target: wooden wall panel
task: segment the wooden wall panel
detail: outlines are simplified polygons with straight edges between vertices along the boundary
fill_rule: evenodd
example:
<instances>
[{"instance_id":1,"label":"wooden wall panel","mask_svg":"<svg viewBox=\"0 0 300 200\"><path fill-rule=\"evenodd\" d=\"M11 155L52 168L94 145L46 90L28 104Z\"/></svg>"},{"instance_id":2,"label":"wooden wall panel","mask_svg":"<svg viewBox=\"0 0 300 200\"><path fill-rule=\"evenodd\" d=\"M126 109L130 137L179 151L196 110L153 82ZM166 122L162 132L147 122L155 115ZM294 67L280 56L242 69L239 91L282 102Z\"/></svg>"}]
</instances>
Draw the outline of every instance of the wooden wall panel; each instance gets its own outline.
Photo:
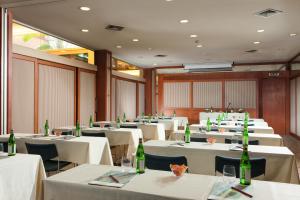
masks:
<instances>
[{"instance_id":1,"label":"wooden wall panel","mask_svg":"<svg viewBox=\"0 0 300 200\"><path fill-rule=\"evenodd\" d=\"M300 77L297 77L296 80L296 135L300 136Z\"/></svg>"},{"instance_id":2,"label":"wooden wall panel","mask_svg":"<svg viewBox=\"0 0 300 200\"><path fill-rule=\"evenodd\" d=\"M145 113L145 84L140 83L138 84L139 88L139 96L138 94L139 98L138 98L139 100L139 106L138 115L142 115L140 114Z\"/></svg>"},{"instance_id":3,"label":"wooden wall panel","mask_svg":"<svg viewBox=\"0 0 300 200\"><path fill-rule=\"evenodd\" d=\"M296 134L296 79L294 79L290 81L290 132L294 134Z\"/></svg>"},{"instance_id":4,"label":"wooden wall panel","mask_svg":"<svg viewBox=\"0 0 300 200\"><path fill-rule=\"evenodd\" d=\"M279 78L271 78L269 79L263 79L262 82L262 101L263 117L265 121L269 124L269 126L273 127L275 133L280 134L285 134L286 130L286 106L285 108L286 100L286 83L285 79Z\"/></svg>"}]
</instances>

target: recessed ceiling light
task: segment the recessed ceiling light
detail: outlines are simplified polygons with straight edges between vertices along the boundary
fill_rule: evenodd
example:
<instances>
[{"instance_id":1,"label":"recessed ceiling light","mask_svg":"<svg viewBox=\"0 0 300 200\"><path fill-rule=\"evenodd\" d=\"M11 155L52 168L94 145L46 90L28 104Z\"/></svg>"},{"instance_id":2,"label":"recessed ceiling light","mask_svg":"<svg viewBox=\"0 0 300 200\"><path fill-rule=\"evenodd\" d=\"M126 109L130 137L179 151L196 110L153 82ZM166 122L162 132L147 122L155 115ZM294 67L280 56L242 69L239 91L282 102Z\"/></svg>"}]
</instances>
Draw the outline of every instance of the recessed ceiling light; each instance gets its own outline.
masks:
<instances>
[{"instance_id":1,"label":"recessed ceiling light","mask_svg":"<svg viewBox=\"0 0 300 200\"><path fill-rule=\"evenodd\" d=\"M184 24L189 22L189 20L185 19L181 20L180 19L180 23Z\"/></svg>"},{"instance_id":2,"label":"recessed ceiling light","mask_svg":"<svg viewBox=\"0 0 300 200\"><path fill-rule=\"evenodd\" d=\"M153 50L151 49L153 48L148 48L149 51Z\"/></svg>"},{"instance_id":3,"label":"recessed ceiling light","mask_svg":"<svg viewBox=\"0 0 300 200\"><path fill-rule=\"evenodd\" d=\"M157 63L154 63L153 66L157 66Z\"/></svg>"},{"instance_id":4,"label":"recessed ceiling light","mask_svg":"<svg viewBox=\"0 0 300 200\"><path fill-rule=\"evenodd\" d=\"M262 29L257 30L258 33L261 33L265 31Z\"/></svg>"},{"instance_id":5,"label":"recessed ceiling light","mask_svg":"<svg viewBox=\"0 0 300 200\"><path fill-rule=\"evenodd\" d=\"M260 44L262 42L256 41L252 43L256 44Z\"/></svg>"},{"instance_id":6,"label":"recessed ceiling light","mask_svg":"<svg viewBox=\"0 0 300 200\"><path fill-rule=\"evenodd\" d=\"M201 48L202 47L204 46L200 44L199 44L195 47Z\"/></svg>"},{"instance_id":7,"label":"recessed ceiling light","mask_svg":"<svg viewBox=\"0 0 300 200\"><path fill-rule=\"evenodd\" d=\"M164 0L167 2L172 2L174 0Z\"/></svg>"},{"instance_id":8,"label":"recessed ceiling light","mask_svg":"<svg viewBox=\"0 0 300 200\"><path fill-rule=\"evenodd\" d=\"M116 48L120 48L119 49L123 47L121 45L117 45Z\"/></svg>"},{"instance_id":9,"label":"recessed ceiling light","mask_svg":"<svg viewBox=\"0 0 300 200\"><path fill-rule=\"evenodd\" d=\"M195 34L190 35L191 38L194 38L199 37Z\"/></svg>"},{"instance_id":10,"label":"recessed ceiling light","mask_svg":"<svg viewBox=\"0 0 300 200\"><path fill-rule=\"evenodd\" d=\"M296 33L292 33L291 32L290 37L293 37L297 35Z\"/></svg>"},{"instance_id":11,"label":"recessed ceiling light","mask_svg":"<svg viewBox=\"0 0 300 200\"><path fill-rule=\"evenodd\" d=\"M79 8L81 9L79 10L86 11L90 11L90 8L85 6L83 6Z\"/></svg>"},{"instance_id":12,"label":"recessed ceiling light","mask_svg":"<svg viewBox=\"0 0 300 200\"><path fill-rule=\"evenodd\" d=\"M140 40L136 38L135 38L131 40L134 42L138 42Z\"/></svg>"},{"instance_id":13,"label":"recessed ceiling light","mask_svg":"<svg viewBox=\"0 0 300 200\"><path fill-rule=\"evenodd\" d=\"M89 32L89 30L87 29L83 29L80 31L85 32Z\"/></svg>"}]
</instances>

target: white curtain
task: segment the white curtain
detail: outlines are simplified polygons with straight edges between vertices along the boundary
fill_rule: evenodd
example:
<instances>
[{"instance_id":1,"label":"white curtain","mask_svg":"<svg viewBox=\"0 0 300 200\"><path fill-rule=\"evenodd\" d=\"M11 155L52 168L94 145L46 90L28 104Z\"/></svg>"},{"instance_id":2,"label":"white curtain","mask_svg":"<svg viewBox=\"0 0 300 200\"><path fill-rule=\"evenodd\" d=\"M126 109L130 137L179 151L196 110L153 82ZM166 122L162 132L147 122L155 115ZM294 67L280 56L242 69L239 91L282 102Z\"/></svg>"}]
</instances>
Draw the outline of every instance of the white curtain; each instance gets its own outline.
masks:
<instances>
[{"instance_id":1,"label":"white curtain","mask_svg":"<svg viewBox=\"0 0 300 200\"><path fill-rule=\"evenodd\" d=\"M257 88L256 81L252 80L248 81L225 81L225 106L226 106L230 103L233 108L256 108L256 98Z\"/></svg>"},{"instance_id":2,"label":"white curtain","mask_svg":"<svg viewBox=\"0 0 300 200\"><path fill-rule=\"evenodd\" d=\"M132 119L136 118L136 83L122 80L116 80L116 103L115 101L116 109L116 115L122 117L124 112L126 115L127 119Z\"/></svg>"},{"instance_id":3,"label":"white curtain","mask_svg":"<svg viewBox=\"0 0 300 200\"><path fill-rule=\"evenodd\" d=\"M299 76L296 80L296 95L297 103L296 101L297 106L296 110L296 114L297 122L296 120L297 126L296 124L297 129L296 132L298 133L296 133L299 137L300 135L300 78Z\"/></svg>"},{"instance_id":4,"label":"white curtain","mask_svg":"<svg viewBox=\"0 0 300 200\"><path fill-rule=\"evenodd\" d=\"M39 131L43 130L43 127L46 119L48 119L50 129L63 126L69 126L74 125L74 77L75 79L74 72L75 71L43 65L39 65Z\"/></svg>"},{"instance_id":5,"label":"white curtain","mask_svg":"<svg viewBox=\"0 0 300 200\"><path fill-rule=\"evenodd\" d=\"M91 115L95 121L95 108L96 88L96 76L94 73L80 72L80 79L79 77L80 83L80 123L86 126L90 125L89 124L89 119Z\"/></svg>"},{"instance_id":6,"label":"white curtain","mask_svg":"<svg viewBox=\"0 0 300 200\"><path fill-rule=\"evenodd\" d=\"M164 93L164 107L166 108L170 107L171 108L188 108L190 105L190 91L189 86L190 88L190 83L188 82L167 82L169 83L164 83L163 87Z\"/></svg>"},{"instance_id":7,"label":"white curtain","mask_svg":"<svg viewBox=\"0 0 300 200\"><path fill-rule=\"evenodd\" d=\"M16 133L34 133L34 62L18 59L13 58L12 63L12 127Z\"/></svg>"},{"instance_id":8,"label":"white curtain","mask_svg":"<svg viewBox=\"0 0 300 200\"><path fill-rule=\"evenodd\" d=\"M111 118L112 120L116 120L116 112L115 114L116 110L116 87L115 89L116 85L116 79L114 78L112 78L112 84L111 99L111 105L112 103L111 109L112 107L111 114L112 114Z\"/></svg>"},{"instance_id":9,"label":"white curtain","mask_svg":"<svg viewBox=\"0 0 300 200\"><path fill-rule=\"evenodd\" d=\"M137 114L141 115L141 113L145 112L145 84L143 84L139 83L139 113ZM150 96L149 98L151 98Z\"/></svg>"},{"instance_id":10,"label":"white curtain","mask_svg":"<svg viewBox=\"0 0 300 200\"><path fill-rule=\"evenodd\" d=\"M292 79L290 82L290 131L291 133L295 133L296 135L296 110L295 112L296 106L296 100L295 102L296 94L296 90L295 92L296 86L296 79Z\"/></svg>"},{"instance_id":11,"label":"white curtain","mask_svg":"<svg viewBox=\"0 0 300 200\"><path fill-rule=\"evenodd\" d=\"M218 108L222 108L222 82L194 82L193 85L193 107L196 108L207 108L211 107Z\"/></svg>"}]
</instances>

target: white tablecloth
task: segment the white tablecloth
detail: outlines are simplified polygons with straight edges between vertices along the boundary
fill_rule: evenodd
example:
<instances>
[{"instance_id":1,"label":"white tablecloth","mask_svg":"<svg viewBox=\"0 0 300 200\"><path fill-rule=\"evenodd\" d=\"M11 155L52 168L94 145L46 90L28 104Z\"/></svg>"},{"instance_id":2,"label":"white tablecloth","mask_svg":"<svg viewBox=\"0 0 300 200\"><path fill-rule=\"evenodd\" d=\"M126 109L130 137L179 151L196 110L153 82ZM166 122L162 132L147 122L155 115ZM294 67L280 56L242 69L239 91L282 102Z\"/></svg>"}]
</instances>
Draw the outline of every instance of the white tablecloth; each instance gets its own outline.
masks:
<instances>
[{"instance_id":1,"label":"white tablecloth","mask_svg":"<svg viewBox=\"0 0 300 200\"><path fill-rule=\"evenodd\" d=\"M92 127L94 128L88 128L83 130L90 133L95 133L100 131L105 133L106 136L109 141L109 144L112 146L123 145L129 145L127 155L130 156L134 153L136 152L137 147L139 143L139 138L142 138L143 136L141 129L135 129L125 128L115 129L117 128L110 129L106 128Z\"/></svg>"},{"instance_id":2,"label":"white tablecloth","mask_svg":"<svg viewBox=\"0 0 300 200\"><path fill-rule=\"evenodd\" d=\"M274 131L272 127L258 126L248 126L248 130L252 130L256 133L263 133L270 134L274 134ZM234 129L238 128L237 126L233 125L222 125L219 127L225 129L225 131L229 131L230 129ZM204 127L205 129L206 125L194 124L193 123L190 127L191 130L199 130L200 127Z\"/></svg>"},{"instance_id":3,"label":"white tablecloth","mask_svg":"<svg viewBox=\"0 0 300 200\"><path fill-rule=\"evenodd\" d=\"M178 130L178 120L176 119L158 119L158 123L160 123L164 124L164 126L166 131L174 131Z\"/></svg>"},{"instance_id":4,"label":"white tablecloth","mask_svg":"<svg viewBox=\"0 0 300 200\"><path fill-rule=\"evenodd\" d=\"M172 145L175 141L156 141L152 140L145 143L144 148L146 153L157 155L174 156L185 156L187 159L190 173L202 174L209 175L215 175L215 156L235 157L240 158L241 156L242 150L234 151L228 150L234 145L228 144L224 144L218 143L212 144L196 142L193 142L189 144L185 144L184 147ZM249 152L250 158L258 157L262 157L266 158L266 173L263 179L269 181L283 182L290 183L299 183L299 179L298 172L296 164L295 155L286 147L267 146L255 145L249 145Z\"/></svg>"},{"instance_id":5,"label":"white tablecloth","mask_svg":"<svg viewBox=\"0 0 300 200\"><path fill-rule=\"evenodd\" d=\"M189 123L188 118L189 117L185 117L177 116L172 119L174 119L178 120L178 125L180 126L184 126L184 127Z\"/></svg>"},{"instance_id":6,"label":"white tablecloth","mask_svg":"<svg viewBox=\"0 0 300 200\"><path fill-rule=\"evenodd\" d=\"M83 165L51 177L44 181L45 194L44 192L45 200L66 200L64 199L81 200L85 199L92 200L97 200L101 199L106 200L180 200L178 199L187 200L206 200L211 189L214 183L223 179L218 177L193 174L186 174L179 178L175 177L171 172L148 170L143 174L135 177L123 187L118 189L109 187L88 185L87 183L96 178L113 169L120 169L115 167L88 165ZM254 196L253 200L300 200L300 186L298 185L270 182L258 181L253 180L251 185L245 190ZM249 198L239 194L238 198L242 200Z\"/></svg>"},{"instance_id":7,"label":"white tablecloth","mask_svg":"<svg viewBox=\"0 0 300 200\"><path fill-rule=\"evenodd\" d=\"M55 136L43 137L33 138L34 134L26 134L19 133L15 134L17 146L17 151L20 153L28 153L26 148L25 143L29 143L46 144L52 143L56 144L57 149L60 160L65 161L81 164L87 163L92 164L98 164L113 165L112 157L107 138L85 137L79 137L68 139L63 139L64 135L59 137ZM7 141L9 136L7 135L0 136L0 141Z\"/></svg>"},{"instance_id":8,"label":"white tablecloth","mask_svg":"<svg viewBox=\"0 0 300 200\"><path fill-rule=\"evenodd\" d=\"M165 128L164 124L160 123L152 123L150 124L139 124L138 128L139 127L142 130L144 139L149 140L165 140Z\"/></svg>"},{"instance_id":9,"label":"white tablecloth","mask_svg":"<svg viewBox=\"0 0 300 200\"><path fill-rule=\"evenodd\" d=\"M251 125L252 124L255 126L264 127L268 127L268 123L263 121L253 121L251 123L251 121L247 123L250 124L249 128ZM244 124L244 122L242 121L221 121L221 124L224 125L224 124L228 125L235 126L235 124ZM207 123L207 120L201 120L200 125L204 125L204 127ZM213 122L217 124L217 120L212 120L214 121L210 121Z\"/></svg>"},{"instance_id":10,"label":"white tablecloth","mask_svg":"<svg viewBox=\"0 0 300 200\"><path fill-rule=\"evenodd\" d=\"M0 200L42 200L42 180L46 178L46 175L43 163L40 156L36 155L21 154L17 154L14 156L9 157L7 156L0 156Z\"/></svg>"},{"instance_id":11,"label":"white tablecloth","mask_svg":"<svg viewBox=\"0 0 300 200\"><path fill-rule=\"evenodd\" d=\"M225 143L225 138L228 139L237 139L241 140L243 135L239 134L230 132L225 132L221 133L217 132L209 132L201 133L198 131L192 130L191 133L191 137L200 138L205 138L212 137L216 138L216 142L221 143ZM277 134L271 134L253 133L249 133L249 139L252 140L258 140L260 145L269 146L283 146L283 141L281 136ZM183 130L179 130L172 133L171 134L169 140L183 140L185 131Z\"/></svg>"}]
</instances>

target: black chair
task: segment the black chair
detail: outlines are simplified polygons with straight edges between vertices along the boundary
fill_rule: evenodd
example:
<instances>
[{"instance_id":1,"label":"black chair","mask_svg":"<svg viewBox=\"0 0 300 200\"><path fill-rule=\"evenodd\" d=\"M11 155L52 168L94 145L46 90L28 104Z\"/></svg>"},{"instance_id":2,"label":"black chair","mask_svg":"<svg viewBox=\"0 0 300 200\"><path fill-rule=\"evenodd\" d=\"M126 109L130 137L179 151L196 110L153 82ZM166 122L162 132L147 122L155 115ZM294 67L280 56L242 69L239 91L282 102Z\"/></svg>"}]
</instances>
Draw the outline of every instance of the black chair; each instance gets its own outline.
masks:
<instances>
[{"instance_id":1,"label":"black chair","mask_svg":"<svg viewBox=\"0 0 300 200\"><path fill-rule=\"evenodd\" d=\"M60 135L73 135L73 131L71 130L67 131L62 131L62 134Z\"/></svg>"},{"instance_id":2,"label":"black chair","mask_svg":"<svg viewBox=\"0 0 300 200\"><path fill-rule=\"evenodd\" d=\"M237 132L237 130L235 129L229 129L229 132Z\"/></svg>"},{"instance_id":3,"label":"black chair","mask_svg":"<svg viewBox=\"0 0 300 200\"><path fill-rule=\"evenodd\" d=\"M106 137L105 133L103 132L99 132L101 131L97 132L92 132L94 133L89 132L81 131L81 135L83 136L92 137Z\"/></svg>"},{"instance_id":4,"label":"black chair","mask_svg":"<svg viewBox=\"0 0 300 200\"><path fill-rule=\"evenodd\" d=\"M70 164L70 162L62 161L59 160L58 155L57 149L55 144L34 144L26 143L27 152L30 154L34 154L39 155L41 156L44 164L45 170L47 172L51 172L55 171L59 172L61 168L65 167ZM54 158L58 158L58 160L53 160Z\"/></svg>"},{"instance_id":5,"label":"black chair","mask_svg":"<svg viewBox=\"0 0 300 200\"><path fill-rule=\"evenodd\" d=\"M104 127L107 128L111 128L113 126L110 124L105 124ZM99 127L100 127L100 126L99 125Z\"/></svg>"},{"instance_id":6,"label":"black chair","mask_svg":"<svg viewBox=\"0 0 300 200\"><path fill-rule=\"evenodd\" d=\"M156 120L152 121L150 122L152 123L158 123L158 121Z\"/></svg>"},{"instance_id":7,"label":"black chair","mask_svg":"<svg viewBox=\"0 0 300 200\"><path fill-rule=\"evenodd\" d=\"M191 141L194 142L207 142L207 138L203 138L191 137Z\"/></svg>"},{"instance_id":8,"label":"black chair","mask_svg":"<svg viewBox=\"0 0 300 200\"><path fill-rule=\"evenodd\" d=\"M136 119L134 120L132 121L137 123L138 122L140 122L140 120Z\"/></svg>"},{"instance_id":9,"label":"black chair","mask_svg":"<svg viewBox=\"0 0 300 200\"><path fill-rule=\"evenodd\" d=\"M100 127L100 124L96 123L93 123L93 127Z\"/></svg>"},{"instance_id":10,"label":"black chair","mask_svg":"<svg viewBox=\"0 0 300 200\"><path fill-rule=\"evenodd\" d=\"M259 140L249 140L248 143L250 145L259 145ZM227 138L225 138L225 143L227 144L231 144L232 142L232 140ZM238 140L238 144L242 144L242 140Z\"/></svg>"},{"instance_id":11,"label":"black chair","mask_svg":"<svg viewBox=\"0 0 300 200\"><path fill-rule=\"evenodd\" d=\"M135 125L126 125L122 124L121 123L120 128L129 128L136 129L139 128Z\"/></svg>"},{"instance_id":12,"label":"black chair","mask_svg":"<svg viewBox=\"0 0 300 200\"><path fill-rule=\"evenodd\" d=\"M145 154L145 166L149 169L167 171L171 171L170 166L170 164L176 164L181 165L183 164L187 166L187 161L186 157L182 156L174 157L158 156L156 155Z\"/></svg>"},{"instance_id":13,"label":"black chair","mask_svg":"<svg viewBox=\"0 0 300 200\"><path fill-rule=\"evenodd\" d=\"M248 133L254 133L254 130L248 130Z\"/></svg>"},{"instance_id":14,"label":"black chair","mask_svg":"<svg viewBox=\"0 0 300 200\"><path fill-rule=\"evenodd\" d=\"M218 131L218 128L213 128L215 127L211 128L211 131Z\"/></svg>"},{"instance_id":15,"label":"black chair","mask_svg":"<svg viewBox=\"0 0 300 200\"><path fill-rule=\"evenodd\" d=\"M216 156L215 159L215 173L218 172L223 173L223 169L224 165L231 165L235 167L236 174L236 178L239 178L240 176L240 159L238 158L232 158L228 157ZM264 158L252 158L251 160L250 158L251 168L251 177L253 178L257 177L261 175L265 175L266 159Z\"/></svg>"},{"instance_id":16,"label":"black chair","mask_svg":"<svg viewBox=\"0 0 300 200\"><path fill-rule=\"evenodd\" d=\"M8 142L0 142L0 144L3 144L3 152L8 152Z\"/></svg>"},{"instance_id":17,"label":"black chair","mask_svg":"<svg viewBox=\"0 0 300 200\"><path fill-rule=\"evenodd\" d=\"M226 123L221 123L221 125L226 125Z\"/></svg>"}]
</instances>

